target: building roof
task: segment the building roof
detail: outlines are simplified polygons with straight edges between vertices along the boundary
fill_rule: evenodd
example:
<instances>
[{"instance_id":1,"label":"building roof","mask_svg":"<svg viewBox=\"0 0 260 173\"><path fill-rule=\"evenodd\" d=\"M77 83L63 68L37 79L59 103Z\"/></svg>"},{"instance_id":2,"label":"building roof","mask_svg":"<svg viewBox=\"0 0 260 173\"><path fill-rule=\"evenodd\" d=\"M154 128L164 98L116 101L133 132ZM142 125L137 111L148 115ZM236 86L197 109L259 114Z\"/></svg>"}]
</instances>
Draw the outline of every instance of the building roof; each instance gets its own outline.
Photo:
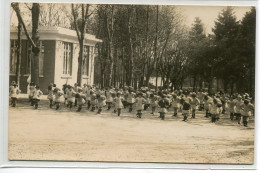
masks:
<instances>
[{"instance_id":1,"label":"building roof","mask_svg":"<svg viewBox=\"0 0 260 173\"><path fill-rule=\"evenodd\" d=\"M78 40L77 35L75 30L73 30L65 28L53 26L39 26L39 30L40 40L57 40L75 43L78 43ZM94 45L99 42L103 42L101 41L103 40L97 39L95 35L87 34L86 32L85 37L85 45ZM10 31L10 39L17 39L17 28L11 28ZM23 39L27 39L24 32L23 30L21 38ZM30 34L31 30L32 29L27 29Z\"/></svg>"}]
</instances>

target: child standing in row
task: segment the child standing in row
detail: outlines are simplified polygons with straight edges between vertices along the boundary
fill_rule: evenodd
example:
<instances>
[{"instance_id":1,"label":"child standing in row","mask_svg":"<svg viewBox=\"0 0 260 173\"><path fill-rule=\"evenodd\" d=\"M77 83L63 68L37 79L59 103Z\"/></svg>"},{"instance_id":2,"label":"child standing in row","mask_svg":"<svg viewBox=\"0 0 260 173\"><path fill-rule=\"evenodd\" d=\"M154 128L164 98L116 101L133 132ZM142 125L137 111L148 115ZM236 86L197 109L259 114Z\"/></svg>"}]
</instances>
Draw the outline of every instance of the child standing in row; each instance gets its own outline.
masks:
<instances>
[{"instance_id":1,"label":"child standing in row","mask_svg":"<svg viewBox=\"0 0 260 173\"><path fill-rule=\"evenodd\" d=\"M89 111L91 104L90 105L91 96L91 91L92 93L90 86L87 86L87 88L84 93L85 93L86 96L87 108Z\"/></svg>"},{"instance_id":2,"label":"child standing in row","mask_svg":"<svg viewBox=\"0 0 260 173\"><path fill-rule=\"evenodd\" d=\"M43 94L38 85L35 87L34 93L33 91L33 96L34 108L37 109L38 109L38 105L40 101L40 98Z\"/></svg>"},{"instance_id":3,"label":"child standing in row","mask_svg":"<svg viewBox=\"0 0 260 173\"><path fill-rule=\"evenodd\" d=\"M122 102L125 109L128 105L127 100L127 97L129 93L127 89L129 88L125 87L122 92L122 96L124 99ZM121 92L121 91L120 90L120 92Z\"/></svg>"},{"instance_id":4,"label":"child standing in row","mask_svg":"<svg viewBox=\"0 0 260 173\"><path fill-rule=\"evenodd\" d=\"M113 100L112 93L108 87L105 92L106 98L106 102L108 106L107 110L110 110L111 108L111 107Z\"/></svg>"},{"instance_id":5,"label":"child standing in row","mask_svg":"<svg viewBox=\"0 0 260 173\"><path fill-rule=\"evenodd\" d=\"M172 105L174 113L173 116L177 117L178 108L178 104L179 100L176 94L173 94L172 101Z\"/></svg>"},{"instance_id":6,"label":"child standing in row","mask_svg":"<svg viewBox=\"0 0 260 173\"><path fill-rule=\"evenodd\" d=\"M250 103L251 102L247 99L245 99L243 104L241 106L241 110L243 110L242 113L243 120L243 124L246 128L248 125L249 118L252 116L252 111L254 111L254 105Z\"/></svg>"},{"instance_id":7,"label":"child standing in row","mask_svg":"<svg viewBox=\"0 0 260 173\"><path fill-rule=\"evenodd\" d=\"M11 88L10 86L9 96L10 94L11 99L11 103L12 107L15 107L16 106L17 98L20 92L21 92L17 86L17 85L18 84L14 83L13 83Z\"/></svg>"},{"instance_id":8,"label":"child standing in row","mask_svg":"<svg viewBox=\"0 0 260 173\"><path fill-rule=\"evenodd\" d=\"M165 119L165 115L167 111L168 106L169 108L169 103L168 99L166 99L164 94L162 94L161 97L160 102L159 100L158 104L160 107L160 111L159 109L160 116L159 116L163 121Z\"/></svg>"},{"instance_id":9,"label":"child standing in row","mask_svg":"<svg viewBox=\"0 0 260 173\"><path fill-rule=\"evenodd\" d=\"M90 100L91 107L91 111L94 112L97 104L96 96L97 95L93 93L91 96L91 102Z\"/></svg>"},{"instance_id":10,"label":"child standing in row","mask_svg":"<svg viewBox=\"0 0 260 173\"><path fill-rule=\"evenodd\" d=\"M234 96L232 96L228 102L227 101L228 105L230 114L230 120L233 120L234 116L235 108Z\"/></svg>"},{"instance_id":11,"label":"child standing in row","mask_svg":"<svg viewBox=\"0 0 260 173\"><path fill-rule=\"evenodd\" d=\"M135 93L134 93L130 91L128 94L127 99L127 103L129 107L129 112L132 112L133 108L133 104L135 103Z\"/></svg>"},{"instance_id":12,"label":"child standing in row","mask_svg":"<svg viewBox=\"0 0 260 173\"><path fill-rule=\"evenodd\" d=\"M35 90L35 86L34 82L31 82L29 88L29 101L31 104L31 106L34 106L33 97L33 93Z\"/></svg>"},{"instance_id":13,"label":"child standing in row","mask_svg":"<svg viewBox=\"0 0 260 173\"><path fill-rule=\"evenodd\" d=\"M150 105L152 110L151 114L154 114L157 104L158 100L157 102L157 96L153 94L150 94Z\"/></svg>"},{"instance_id":14,"label":"child standing in row","mask_svg":"<svg viewBox=\"0 0 260 173\"><path fill-rule=\"evenodd\" d=\"M205 98L204 104L204 108L206 112L205 118L206 116L207 118L211 116L211 112L210 111L212 103L213 105L213 100L210 96L206 95L205 94L204 100Z\"/></svg>"},{"instance_id":15,"label":"child standing in row","mask_svg":"<svg viewBox=\"0 0 260 173\"><path fill-rule=\"evenodd\" d=\"M138 118L141 118L142 116L143 104L147 101L142 97L142 93L138 93L138 97L136 99L136 103L135 101L136 106L137 114L136 114Z\"/></svg>"},{"instance_id":16,"label":"child standing in row","mask_svg":"<svg viewBox=\"0 0 260 173\"><path fill-rule=\"evenodd\" d=\"M212 104L210 109L211 115L211 122L214 123L216 122L218 116L221 112L220 106L221 108L221 102L220 104L216 98L214 99L213 100L213 104Z\"/></svg>"},{"instance_id":17,"label":"child standing in row","mask_svg":"<svg viewBox=\"0 0 260 173\"><path fill-rule=\"evenodd\" d=\"M192 114L192 118L195 118L196 114L196 111L199 105L200 105L200 101L197 97L195 93L192 93L191 97L192 96L191 104Z\"/></svg>"},{"instance_id":18,"label":"child standing in row","mask_svg":"<svg viewBox=\"0 0 260 173\"><path fill-rule=\"evenodd\" d=\"M85 95L83 94L83 90L80 88L78 88L78 93L75 94L75 99L79 100L78 101L78 107L77 112L80 112L82 108L82 107L85 102L84 103Z\"/></svg>"},{"instance_id":19,"label":"child standing in row","mask_svg":"<svg viewBox=\"0 0 260 173\"><path fill-rule=\"evenodd\" d=\"M117 110L117 114L119 117L121 113L121 109L124 108L123 103L124 98L121 96L121 93L117 93L115 100L114 98L115 106L115 113Z\"/></svg>"},{"instance_id":20,"label":"child standing in row","mask_svg":"<svg viewBox=\"0 0 260 173\"><path fill-rule=\"evenodd\" d=\"M78 91L79 85L76 83L75 82L73 89L76 94ZM78 99L76 97L74 101L75 102L74 106L77 106Z\"/></svg>"},{"instance_id":21,"label":"child standing in row","mask_svg":"<svg viewBox=\"0 0 260 173\"><path fill-rule=\"evenodd\" d=\"M62 95L63 95L62 91L58 88L56 87L53 91L55 99L54 101L55 101L56 109L57 111L60 107L60 103L62 102Z\"/></svg>"},{"instance_id":22,"label":"child standing in row","mask_svg":"<svg viewBox=\"0 0 260 173\"><path fill-rule=\"evenodd\" d=\"M201 111L204 110L204 98L205 94L201 88L200 91L198 93L198 98L200 102L199 110Z\"/></svg>"},{"instance_id":23,"label":"child standing in row","mask_svg":"<svg viewBox=\"0 0 260 173\"><path fill-rule=\"evenodd\" d=\"M106 106L106 100L105 96L97 94L97 104L98 110L97 114L101 114L103 107Z\"/></svg>"},{"instance_id":24,"label":"child standing in row","mask_svg":"<svg viewBox=\"0 0 260 173\"><path fill-rule=\"evenodd\" d=\"M181 104L183 105L182 111L183 117L183 121L187 121L188 117L190 113L191 103L191 98L187 95L189 94L187 90L186 92L185 90L184 95L181 100Z\"/></svg>"},{"instance_id":25,"label":"child standing in row","mask_svg":"<svg viewBox=\"0 0 260 173\"><path fill-rule=\"evenodd\" d=\"M149 93L144 93L145 104L144 105L144 111L148 109L150 106L150 93L148 92Z\"/></svg>"},{"instance_id":26,"label":"child standing in row","mask_svg":"<svg viewBox=\"0 0 260 173\"><path fill-rule=\"evenodd\" d=\"M235 104L235 111L234 115L236 116L236 119L238 123L239 125L241 121L241 106L243 105L243 101L241 96L239 95L238 95L234 102Z\"/></svg>"},{"instance_id":27,"label":"child standing in row","mask_svg":"<svg viewBox=\"0 0 260 173\"><path fill-rule=\"evenodd\" d=\"M48 87L47 93L48 92L47 98L48 98L50 104L49 105L50 108L52 108L53 104L53 95L54 97L53 92L53 84L51 83Z\"/></svg>"},{"instance_id":28,"label":"child standing in row","mask_svg":"<svg viewBox=\"0 0 260 173\"><path fill-rule=\"evenodd\" d=\"M71 111L74 101L75 103L75 97L76 93L71 86L68 86L68 88L66 92L67 101L67 105L70 109Z\"/></svg>"}]
</instances>

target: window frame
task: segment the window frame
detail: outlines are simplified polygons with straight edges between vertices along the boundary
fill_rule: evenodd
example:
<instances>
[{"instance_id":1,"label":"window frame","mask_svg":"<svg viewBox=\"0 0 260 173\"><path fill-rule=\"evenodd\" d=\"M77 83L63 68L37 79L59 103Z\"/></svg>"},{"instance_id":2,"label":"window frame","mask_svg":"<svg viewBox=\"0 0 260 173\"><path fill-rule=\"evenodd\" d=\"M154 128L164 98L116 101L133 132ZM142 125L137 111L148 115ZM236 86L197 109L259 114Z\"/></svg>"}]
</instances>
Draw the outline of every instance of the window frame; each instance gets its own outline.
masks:
<instances>
[{"instance_id":1,"label":"window frame","mask_svg":"<svg viewBox=\"0 0 260 173\"><path fill-rule=\"evenodd\" d=\"M17 70L16 65L17 67L17 52L18 40L16 39L11 39L10 42L10 55L9 59L10 57L9 61L10 65L9 63L9 75L16 75ZM11 70L11 67L13 67L13 70Z\"/></svg>"},{"instance_id":2,"label":"window frame","mask_svg":"<svg viewBox=\"0 0 260 173\"><path fill-rule=\"evenodd\" d=\"M67 42L62 42L63 48L63 60L62 75L65 76L71 77L72 76L73 64L73 43Z\"/></svg>"},{"instance_id":3,"label":"window frame","mask_svg":"<svg viewBox=\"0 0 260 173\"><path fill-rule=\"evenodd\" d=\"M83 53L82 68L82 76L87 77L89 76L89 72L90 66L89 68L90 62L90 46L86 45L84 45Z\"/></svg>"}]
</instances>

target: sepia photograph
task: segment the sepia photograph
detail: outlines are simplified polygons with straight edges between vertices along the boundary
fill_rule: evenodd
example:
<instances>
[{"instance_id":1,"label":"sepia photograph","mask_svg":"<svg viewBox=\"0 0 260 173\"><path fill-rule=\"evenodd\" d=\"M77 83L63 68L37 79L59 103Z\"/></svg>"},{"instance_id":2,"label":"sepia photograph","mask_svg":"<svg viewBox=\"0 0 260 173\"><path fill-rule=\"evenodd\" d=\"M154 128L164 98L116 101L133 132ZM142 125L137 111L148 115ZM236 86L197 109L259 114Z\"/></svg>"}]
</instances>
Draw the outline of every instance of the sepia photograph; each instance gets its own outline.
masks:
<instances>
[{"instance_id":1,"label":"sepia photograph","mask_svg":"<svg viewBox=\"0 0 260 173\"><path fill-rule=\"evenodd\" d=\"M145 4L103 4L67 3L12 2L10 10L10 27L9 78L8 143L8 160L13 161L50 161L148 163L222 164L251 165L255 163L255 70L256 48L256 6L159 5Z\"/></svg>"}]
</instances>

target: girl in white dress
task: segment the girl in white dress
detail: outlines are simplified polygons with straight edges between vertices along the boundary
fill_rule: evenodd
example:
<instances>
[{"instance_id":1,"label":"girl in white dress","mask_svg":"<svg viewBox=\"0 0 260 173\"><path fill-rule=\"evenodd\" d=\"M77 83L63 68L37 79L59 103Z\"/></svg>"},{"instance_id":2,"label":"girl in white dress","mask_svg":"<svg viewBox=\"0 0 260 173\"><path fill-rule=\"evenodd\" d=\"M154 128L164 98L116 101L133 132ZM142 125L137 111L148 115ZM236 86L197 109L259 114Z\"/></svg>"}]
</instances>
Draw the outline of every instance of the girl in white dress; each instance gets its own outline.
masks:
<instances>
[{"instance_id":1,"label":"girl in white dress","mask_svg":"<svg viewBox=\"0 0 260 173\"><path fill-rule=\"evenodd\" d=\"M60 104L62 101L62 95L63 95L62 91L58 88L56 87L53 91L54 95L54 99L56 107L56 111L57 110L60 108Z\"/></svg>"},{"instance_id":2,"label":"girl in white dress","mask_svg":"<svg viewBox=\"0 0 260 173\"><path fill-rule=\"evenodd\" d=\"M38 109L38 104L40 101L40 99L43 94L38 85L35 87L35 89L33 93L34 108L37 109Z\"/></svg>"},{"instance_id":3,"label":"girl in white dress","mask_svg":"<svg viewBox=\"0 0 260 173\"><path fill-rule=\"evenodd\" d=\"M11 98L11 103L12 107L15 107L16 106L17 98L20 92L21 92L17 86L17 85L18 84L14 83L13 83L11 88L10 86L10 93L9 94Z\"/></svg>"},{"instance_id":4,"label":"girl in white dress","mask_svg":"<svg viewBox=\"0 0 260 173\"><path fill-rule=\"evenodd\" d=\"M51 109L53 105L53 95L54 97L53 92L53 84L51 83L48 87L47 91L48 93L47 97L49 101L50 105L49 103L49 106Z\"/></svg>"},{"instance_id":5,"label":"girl in white dress","mask_svg":"<svg viewBox=\"0 0 260 173\"><path fill-rule=\"evenodd\" d=\"M136 114L138 118L141 118L142 116L143 104L147 101L142 97L142 93L138 93L138 97L137 97L135 102L137 113L138 114Z\"/></svg>"},{"instance_id":6,"label":"girl in white dress","mask_svg":"<svg viewBox=\"0 0 260 173\"><path fill-rule=\"evenodd\" d=\"M121 113L121 109L124 108L123 103L124 99L121 95L121 93L117 93L117 94L114 100L115 108L115 109L117 112L117 113L119 117Z\"/></svg>"},{"instance_id":7,"label":"girl in white dress","mask_svg":"<svg viewBox=\"0 0 260 173\"><path fill-rule=\"evenodd\" d=\"M66 92L67 99L67 103L71 111L72 106L75 101L75 97L76 93L72 87L70 86L68 86L68 90Z\"/></svg>"}]
</instances>

